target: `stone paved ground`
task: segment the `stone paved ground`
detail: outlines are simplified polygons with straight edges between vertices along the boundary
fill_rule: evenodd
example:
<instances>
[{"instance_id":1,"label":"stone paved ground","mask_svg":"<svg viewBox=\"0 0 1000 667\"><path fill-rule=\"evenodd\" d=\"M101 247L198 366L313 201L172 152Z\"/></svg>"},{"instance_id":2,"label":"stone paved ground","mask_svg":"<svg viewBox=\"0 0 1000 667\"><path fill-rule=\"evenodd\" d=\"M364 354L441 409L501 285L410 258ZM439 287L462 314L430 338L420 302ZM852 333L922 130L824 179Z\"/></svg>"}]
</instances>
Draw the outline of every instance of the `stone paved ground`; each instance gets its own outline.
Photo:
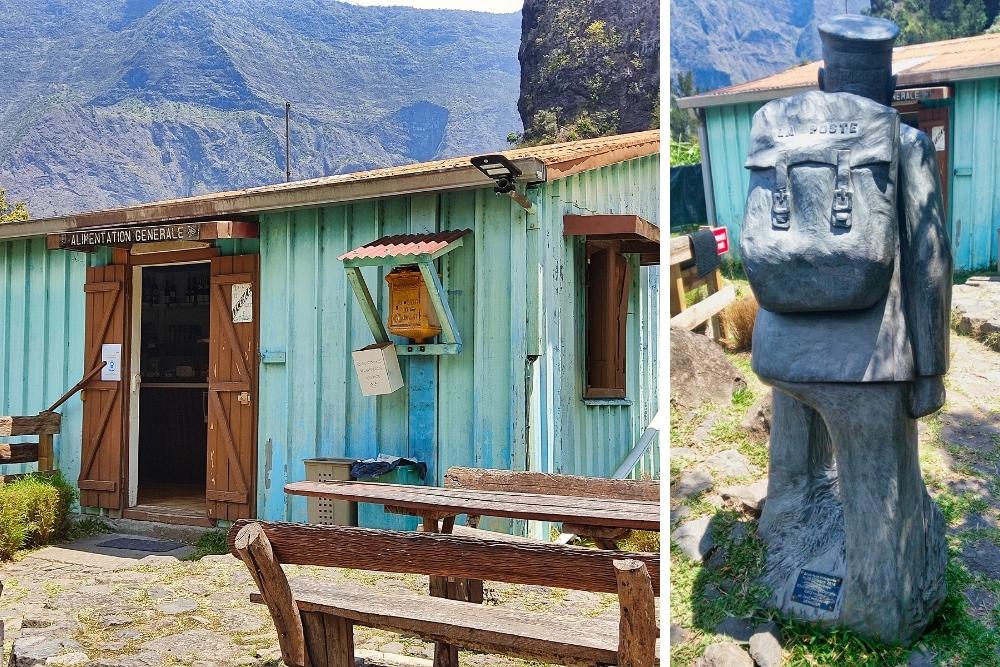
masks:
<instances>
[{"instance_id":1,"label":"stone paved ground","mask_svg":"<svg viewBox=\"0 0 1000 667\"><path fill-rule=\"evenodd\" d=\"M7 631L2 664L6 666L12 642L17 641L21 653L39 656L37 660L22 659L16 665L91 665L95 667L157 667L161 665L217 666L222 665L281 665L276 635L265 607L249 603L249 592L257 590L244 566L232 556L208 556L198 561L184 562L173 557L151 556L139 560L92 554L67 548L51 547L30 553L17 562L0 564L0 575L4 588L0 601L0 617ZM533 611L546 611L590 617L608 615L617 618L617 597L537 587L488 584L487 602ZM358 627L354 633L358 655L371 664L431 665L432 645L410 637ZM381 575L352 570L287 566L288 578L309 577L386 591L409 591L427 594L426 577ZM462 665L525 665L522 661L464 652L459 656Z\"/></svg>"},{"instance_id":2,"label":"stone paved ground","mask_svg":"<svg viewBox=\"0 0 1000 667\"><path fill-rule=\"evenodd\" d=\"M733 537L709 528L709 518L728 510L740 513L735 526L742 534L755 529L754 513L747 509L766 487L766 432L754 434L752 428L761 420L745 419L751 401L768 391L750 371L746 354L733 358L747 377L751 396L735 397L733 406L671 415L671 494L674 552L671 558L672 581L685 590L684 599L671 599L671 635L680 640L673 642L672 656L676 664L723 664L699 658L710 644L729 641L709 611L726 606L724 613L735 617L757 615L761 610L744 604L754 596L746 591L735 595L727 586L725 549L735 549ZM954 552L967 572L962 591L969 613L982 624L995 644L995 661L952 663L945 657L929 657L929 661L912 664L1000 664L1000 354L996 340L983 338L983 342L953 334L951 340L952 366L946 380L948 399L943 411L920 422L920 461L929 490L949 520L948 536ZM794 658L807 660L801 664L826 664L809 657L811 648L798 646ZM963 327L961 313L954 318L956 326ZM722 537L722 548L713 550ZM786 661L792 655L786 645ZM997 304L1000 308L1000 281ZM685 576L691 583L684 588Z\"/></svg>"}]
</instances>

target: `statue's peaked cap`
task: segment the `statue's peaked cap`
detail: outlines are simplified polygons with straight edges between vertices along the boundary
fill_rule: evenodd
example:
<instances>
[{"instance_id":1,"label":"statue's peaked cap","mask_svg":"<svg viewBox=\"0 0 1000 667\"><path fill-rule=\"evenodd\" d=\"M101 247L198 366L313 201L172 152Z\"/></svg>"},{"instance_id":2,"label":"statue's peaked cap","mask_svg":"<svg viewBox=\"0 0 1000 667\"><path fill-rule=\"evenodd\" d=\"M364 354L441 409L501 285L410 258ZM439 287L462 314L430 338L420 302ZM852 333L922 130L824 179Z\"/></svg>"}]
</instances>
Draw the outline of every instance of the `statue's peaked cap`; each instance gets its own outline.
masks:
<instances>
[{"instance_id":1,"label":"statue's peaked cap","mask_svg":"<svg viewBox=\"0 0 1000 667\"><path fill-rule=\"evenodd\" d=\"M829 53L871 54L891 53L894 42L899 33L899 28L894 22L885 19L854 14L834 16L823 22L818 28L823 47L824 57Z\"/></svg>"}]
</instances>

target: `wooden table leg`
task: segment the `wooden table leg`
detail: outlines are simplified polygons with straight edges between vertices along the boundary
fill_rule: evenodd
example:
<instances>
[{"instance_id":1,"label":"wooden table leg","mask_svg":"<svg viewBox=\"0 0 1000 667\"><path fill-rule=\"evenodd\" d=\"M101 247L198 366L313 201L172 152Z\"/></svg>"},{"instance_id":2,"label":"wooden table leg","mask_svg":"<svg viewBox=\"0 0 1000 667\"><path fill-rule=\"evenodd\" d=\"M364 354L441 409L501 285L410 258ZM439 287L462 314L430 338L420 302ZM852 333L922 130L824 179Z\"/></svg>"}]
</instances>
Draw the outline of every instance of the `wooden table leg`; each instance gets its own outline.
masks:
<instances>
[{"instance_id":1,"label":"wooden table leg","mask_svg":"<svg viewBox=\"0 0 1000 667\"><path fill-rule=\"evenodd\" d=\"M443 642L435 642L434 660L433 661L434 667L458 667L458 648ZM432 576L429 579L429 591L431 596L449 599L461 599L456 596L456 586L450 582L448 577ZM422 515L422 532L431 532L451 533L454 523L455 516L445 517L439 527L439 515Z\"/></svg>"}]
</instances>

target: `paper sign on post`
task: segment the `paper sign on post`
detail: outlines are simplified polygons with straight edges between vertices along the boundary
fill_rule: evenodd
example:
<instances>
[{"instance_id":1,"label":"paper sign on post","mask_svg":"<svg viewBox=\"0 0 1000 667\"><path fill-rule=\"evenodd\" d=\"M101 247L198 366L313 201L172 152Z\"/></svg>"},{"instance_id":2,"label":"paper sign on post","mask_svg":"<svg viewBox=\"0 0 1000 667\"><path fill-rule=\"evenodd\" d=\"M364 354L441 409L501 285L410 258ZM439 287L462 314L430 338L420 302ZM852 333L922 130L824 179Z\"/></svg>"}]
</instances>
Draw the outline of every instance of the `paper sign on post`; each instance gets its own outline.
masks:
<instances>
[{"instance_id":1,"label":"paper sign on post","mask_svg":"<svg viewBox=\"0 0 1000 667\"><path fill-rule=\"evenodd\" d=\"M102 368L101 375L101 381L112 381L116 382L121 380L121 368L122 344L102 344L102 360L107 364Z\"/></svg>"}]
</instances>

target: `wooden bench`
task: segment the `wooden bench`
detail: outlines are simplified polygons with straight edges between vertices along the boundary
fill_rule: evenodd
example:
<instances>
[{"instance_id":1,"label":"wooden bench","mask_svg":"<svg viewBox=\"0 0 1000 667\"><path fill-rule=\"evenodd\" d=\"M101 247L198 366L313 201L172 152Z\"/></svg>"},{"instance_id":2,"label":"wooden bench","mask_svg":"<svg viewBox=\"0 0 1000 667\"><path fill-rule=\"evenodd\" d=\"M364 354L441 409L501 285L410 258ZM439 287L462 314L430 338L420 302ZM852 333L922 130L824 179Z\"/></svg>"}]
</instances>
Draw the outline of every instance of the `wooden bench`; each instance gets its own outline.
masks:
<instances>
[{"instance_id":1,"label":"wooden bench","mask_svg":"<svg viewBox=\"0 0 1000 667\"><path fill-rule=\"evenodd\" d=\"M522 471L452 467L445 473L445 487L478 490L492 490L604 499L609 501L622 500L660 501L660 482L623 479L612 479ZM629 531L616 529L601 529L563 524L562 529L564 533L580 534L593 539L603 548L616 549L615 540L624 537ZM517 542L532 541L526 538L478 529L479 517L468 516L468 526L455 526L452 532L457 535Z\"/></svg>"},{"instance_id":2,"label":"wooden bench","mask_svg":"<svg viewBox=\"0 0 1000 667\"><path fill-rule=\"evenodd\" d=\"M38 472L46 473L54 471L53 436L59 433L61 425L61 414L54 412L46 411L33 416L0 416L0 437L13 436L38 436L38 441L29 443L0 443L0 465L38 462ZM20 475L0 475L0 481L7 481Z\"/></svg>"},{"instance_id":3,"label":"wooden bench","mask_svg":"<svg viewBox=\"0 0 1000 667\"><path fill-rule=\"evenodd\" d=\"M688 266L694 258L690 236L679 236L671 239L670 254L670 303L671 313L670 326L691 330L695 329L707 320L711 320L712 337L717 341L721 338L721 322L719 313L736 299L735 288L731 285L725 285L720 268L703 277L699 277L696 268ZM688 307L686 303L686 293L702 286L707 286L708 297Z\"/></svg>"},{"instance_id":4,"label":"wooden bench","mask_svg":"<svg viewBox=\"0 0 1000 667\"><path fill-rule=\"evenodd\" d=\"M266 604L277 628L283 661L293 667L354 667L353 626L358 625L402 633L466 649L564 665L620 665L646 667L658 664L654 597L659 591L659 554L619 552L543 544L521 544L443 534L388 531L338 526L316 526L240 520L229 531L230 550L246 564L260 591L250 600ZM618 623L610 619L560 616L418 595L395 594L329 583L290 586L280 564L307 565L485 580L618 594L621 611ZM435 667L457 667L457 652L438 652Z\"/></svg>"}]
</instances>

